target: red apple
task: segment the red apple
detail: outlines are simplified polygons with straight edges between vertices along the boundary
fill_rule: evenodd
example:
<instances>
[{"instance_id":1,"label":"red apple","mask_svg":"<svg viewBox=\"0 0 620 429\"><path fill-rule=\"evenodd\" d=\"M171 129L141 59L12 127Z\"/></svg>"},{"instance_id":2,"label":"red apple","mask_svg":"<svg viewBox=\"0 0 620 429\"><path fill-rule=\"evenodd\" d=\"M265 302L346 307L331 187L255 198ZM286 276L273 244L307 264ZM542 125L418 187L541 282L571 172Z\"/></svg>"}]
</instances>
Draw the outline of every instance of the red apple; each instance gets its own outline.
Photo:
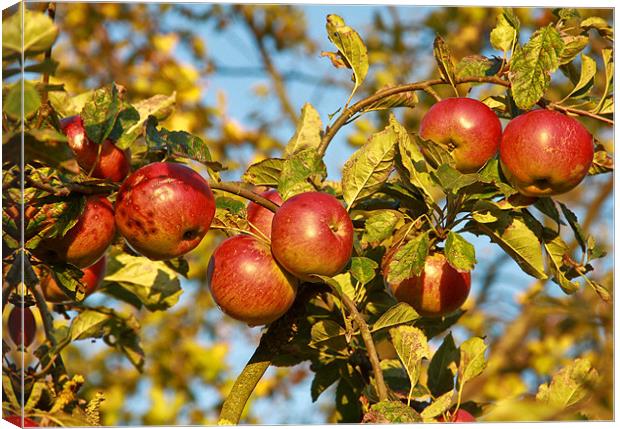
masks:
<instances>
[{"instance_id":1,"label":"red apple","mask_svg":"<svg viewBox=\"0 0 620 429\"><path fill-rule=\"evenodd\" d=\"M178 257L192 250L199 244L209 228L215 213L215 202L213 194L206 180L192 169L182 164L166 162L155 162L141 168L128 177L119 190L116 201L116 225L131 247L143 255L153 260L163 260Z\"/></svg>"},{"instance_id":2,"label":"red apple","mask_svg":"<svg viewBox=\"0 0 620 429\"><path fill-rule=\"evenodd\" d=\"M89 196L87 200L84 210L77 222L63 237L57 237L49 239L44 239L34 251L36 256L48 263L67 262L82 268L90 266L102 257L108 247L114 239L115 232L114 211L110 202L104 196Z\"/></svg>"},{"instance_id":3,"label":"red apple","mask_svg":"<svg viewBox=\"0 0 620 429\"><path fill-rule=\"evenodd\" d=\"M21 306L16 306L12 308L8 318L8 326L9 336L16 345L27 347L31 345L34 340L36 332L36 321L31 309L28 307L21 308ZM22 317L23 319L23 330L22 327Z\"/></svg>"},{"instance_id":4,"label":"red apple","mask_svg":"<svg viewBox=\"0 0 620 429\"><path fill-rule=\"evenodd\" d=\"M450 422L475 422L476 420L474 416L472 415L467 411L462 409L457 409L456 413L452 414L450 418L451 418ZM438 422L446 422L443 416L438 417Z\"/></svg>"},{"instance_id":5,"label":"red apple","mask_svg":"<svg viewBox=\"0 0 620 429\"><path fill-rule=\"evenodd\" d=\"M328 194L319 192L306 192L294 196L286 201L276 212L272 222L271 242L273 255L280 264L297 277L306 281L319 281L311 274L317 274L331 277L341 272L351 258L353 246L353 226L347 212L339 201L334 197Z\"/></svg>"},{"instance_id":6,"label":"red apple","mask_svg":"<svg viewBox=\"0 0 620 429\"><path fill-rule=\"evenodd\" d=\"M82 269L83 273L81 280L85 287L85 295L88 296L94 292L100 285L105 275L106 267L106 257L104 256L98 261L89 267ZM53 276L52 272L46 272L42 277L40 281L42 290L46 300L53 303L60 303L69 301L69 299L59 286Z\"/></svg>"},{"instance_id":7,"label":"red apple","mask_svg":"<svg viewBox=\"0 0 620 429\"><path fill-rule=\"evenodd\" d=\"M506 177L519 192L526 196L539 197L564 193L576 187L587 174L593 160L594 152L593 137L581 123L575 119L558 112L544 109L539 109L520 115L509 122L505 129L500 148L500 158L502 171Z\"/></svg>"},{"instance_id":8,"label":"red apple","mask_svg":"<svg viewBox=\"0 0 620 429\"><path fill-rule=\"evenodd\" d=\"M268 244L250 235L237 235L222 242L213 253L209 264L207 277L208 285L214 300L224 313L237 320L242 321L251 326L255 326L269 324L283 315L291 306L295 297L297 286L297 280L284 270L274 259Z\"/></svg>"},{"instance_id":9,"label":"red apple","mask_svg":"<svg viewBox=\"0 0 620 429\"><path fill-rule=\"evenodd\" d=\"M107 139L102 143L101 151L98 162L97 157L99 150L99 145L88 138L84 127L82 118L79 116L74 116L65 118L61 121L61 126L68 139L68 144L75 154L79 166L87 172L92 171L92 177L112 180L110 181L121 182L128 174L130 167L129 157L127 152L120 149L111 140Z\"/></svg>"},{"instance_id":10,"label":"red apple","mask_svg":"<svg viewBox=\"0 0 620 429\"><path fill-rule=\"evenodd\" d=\"M27 417L23 417L23 426L22 425L22 416L18 415L9 415L2 418L5 420L12 424L13 424L19 427L33 427L37 427L40 425L38 423L31 419Z\"/></svg>"},{"instance_id":11,"label":"red apple","mask_svg":"<svg viewBox=\"0 0 620 429\"><path fill-rule=\"evenodd\" d=\"M269 238L271 237L272 220L274 216L273 212L254 202L249 202L247 209L247 219L250 223L250 230L254 233L259 233ZM277 204L277 205L281 205L283 201L277 190L269 190L260 194L260 195Z\"/></svg>"},{"instance_id":12,"label":"red apple","mask_svg":"<svg viewBox=\"0 0 620 429\"><path fill-rule=\"evenodd\" d=\"M434 317L448 314L458 309L466 300L470 290L471 280L470 272L461 272L452 267L442 253L435 253L428 256L421 274L404 280L399 283L387 283L398 302L404 302L410 305L421 315ZM399 247L393 247L385 256L382 263L383 275L387 279L390 264Z\"/></svg>"},{"instance_id":13,"label":"red apple","mask_svg":"<svg viewBox=\"0 0 620 429\"><path fill-rule=\"evenodd\" d=\"M459 98L448 98L434 104L427 112L420 123L419 134L422 139L450 147L458 170L464 173L470 173L478 171L485 163L497 153L502 135L501 124L496 114L485 104L475 99L463 97Z\"/></svg>"}]
</instances>

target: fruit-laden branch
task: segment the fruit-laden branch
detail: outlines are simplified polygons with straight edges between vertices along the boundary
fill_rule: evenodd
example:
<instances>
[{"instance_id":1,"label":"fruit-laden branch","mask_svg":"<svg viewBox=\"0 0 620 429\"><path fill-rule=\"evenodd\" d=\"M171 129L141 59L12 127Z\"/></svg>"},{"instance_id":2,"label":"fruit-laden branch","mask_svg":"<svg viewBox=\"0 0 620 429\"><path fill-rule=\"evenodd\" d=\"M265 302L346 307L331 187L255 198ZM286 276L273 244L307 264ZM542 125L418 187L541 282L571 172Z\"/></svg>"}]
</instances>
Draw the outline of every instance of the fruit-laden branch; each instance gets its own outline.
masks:
<instances>
[{"instance_id":1,"label":"fruit-laden branch","mask_svg":"<svg viewBox=\"0 0 620 429\"><path fill-rule=\"evenodd\" d=\"M273 212L275 212L279 207L278 205L266 198L245 188L241 185L237 183L233 182L220 182L210 181L209 184L212 189L220 190L240 196L245 198L260 205Z\"/></svg>"},{"instance_id":2,"label":"fruit-laden branch","mask_svg":"<svg viewBox=\"0 0 620 429\"><path fill-rule=\"evenodd\" d=\"M360 330L364 344L365 344L369 358L373 371L373 373L377 387L377 391L380 401L384 401L388 399L387 388L384 379L378 356L371 333L365 321L359 312L355 304L346 294L342 294L341 298Z\"/></svg>"},{"instance_id":3,"label":"fruit-laden branch","mask_svg":"<svg viewBox=\"0 0 620 429\"><path fill-rule=\"evenodd\" d=\"M38 181L30 176L26 176L25 180L28 185L34 188L59 196L67 196L74 192L88 195L101 194L106 194L118 190L119 185L115 184L109 184L92 186L75 183L68 183L61 186L56 186Z\"/></svg>"}]
</instances>

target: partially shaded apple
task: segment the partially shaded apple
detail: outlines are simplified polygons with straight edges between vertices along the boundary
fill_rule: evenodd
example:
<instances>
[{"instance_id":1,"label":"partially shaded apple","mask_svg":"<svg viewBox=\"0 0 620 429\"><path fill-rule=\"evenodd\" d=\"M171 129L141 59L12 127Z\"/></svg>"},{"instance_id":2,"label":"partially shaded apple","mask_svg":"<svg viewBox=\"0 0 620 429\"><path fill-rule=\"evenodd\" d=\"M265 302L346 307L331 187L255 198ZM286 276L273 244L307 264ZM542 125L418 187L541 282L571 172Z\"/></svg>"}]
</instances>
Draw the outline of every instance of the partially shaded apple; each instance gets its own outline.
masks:
<instances>
[{"instance_id":1,"label":"partially shaded apple","mask_svg":"<svg viewBox=\"0 0 620 429\"><path fill-rule=\"evenodd\" d=\"M138 169L125 180L118 193L115 208L116 225L131 247L141 254L153 260L165 260L181 256L195 248L208 231L215 213L215 202L213 194L206 180L196 172L183 164L167 162L155 162Z\"/></svg>"},{"instance_id":2,"label":"partially shaded apple","mask_svg":"<svg viewBox=\"0 0 620 429\"><path fill-rule=\"evenodd\" d=\"M456 412L451 415L450 420L449 422L453 422L457 423L462 422L475 422L476 420L474 416L467 411L459 408ZM443 416L441 416L437 419L438 421L439 422L446 422L446 421Z\"/></svg>"},{"instance_id":3,"label":"partially shaded apple","mask_svg":"<svg viewBox=\"0 0 620 429\"><path fill-rule=\"evenodd\" d=\"M273 257L268 244L250 235L238 235L227 239L220 244L213 253L208 267L207 282L214 300L224 313L235 319L246 323L251 326L255 326L269 324L283 315L291 306L295 298L297 286L297 280L280 266Z\"/></svg>"},{"instance_id":4,"label":"partially shaded apple","mask_svg":"<svg viewBox=\"0 0 620 429\"><path fill-rule=\"evenodd\" d=\"M31 309L27 307L16 306L12 308L8 318L8 326L9 336L16 345L26 347L30 346L34 340L36 333L36 321ZM22 318L23 320L23 329L22 326Z\"/></svg>"}]
</instances>

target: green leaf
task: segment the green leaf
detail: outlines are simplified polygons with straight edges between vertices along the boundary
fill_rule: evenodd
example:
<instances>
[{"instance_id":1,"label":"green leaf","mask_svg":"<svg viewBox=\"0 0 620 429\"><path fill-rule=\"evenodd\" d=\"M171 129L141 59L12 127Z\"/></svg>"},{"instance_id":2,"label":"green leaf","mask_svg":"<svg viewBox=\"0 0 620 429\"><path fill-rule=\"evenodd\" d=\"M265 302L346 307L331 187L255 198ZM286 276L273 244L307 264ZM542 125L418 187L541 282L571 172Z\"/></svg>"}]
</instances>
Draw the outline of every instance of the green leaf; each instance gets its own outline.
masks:
<instances>
[{"instance_id":1,"label":"green leaf","mask_svg":"<svg viewBox=\"0 0 620 429\"><path fill-rule=\"evenodd\" d=\"M115 293L111 288L118 287L132 294L150 311L165 310L177 303L182 292L179 279L175 271L169 268L163 261L152 261L144 257L138 257L127 254L118 254L109 260L105 286L107 292Z\"/></svg>"},{"instance_id":2,"label":"green leaf","mask_svg":"<svg viewBox=\"0 0 620 429\"><path fill-rule=\"evenodd\" d=\"M463 386L468 381L474 378L480 374L486 366L486 362L484 354L487 347L482 338L476 337L472 337L460 345L460 354L458 376L459 386Z\"/></svg>"},{"instance_id":3,"label":"green leaf","mask_svg":"<svg viewBox=\"0 0 620 429\"><path fill-rule=\"evenodd\" d=\"M501 66L501 61L496 58L491 59L480 55L472 55L462 58L456 66L456 77L461 78L494 76L499 70L499 66Z\"/></svg>"},{"instance_id":4,"label":"green leaf","mask_svg":"<svg viewBox=\"0 0 620 429\"><path fill-rule=\"evenodd\" d=\"M614 38L614 29L603 18L594 16L596 17L590 17L585 19L581 22L580 26L583 30L587 31L591 29L595 29L601 36L613 42Z\"/></svg>"},{"instance_id":5,"label":"green leaf","mask_svg":"<svg viewBox=\"0 0 620 429\"><path fill-rule=\"evenodd\" d=\"M553 281L559 285L566 294L571 294L577 291L580 287L579 283L571 281L567 276L566 271L571 267L566 267L564 264L564 257L570 253L567 245L561 238L559 235L552 240L545 241L544 244L549 260L549 269L553 277Z\"/></svg>"},{"instance_id":6,"label":"green leaf","mask_svg":"<svg viewBox=\"0 0 620 429\"><path fill-rule=\"evenodd\" d=\"M392 126L388 126L382 131L373 135L368 142L353 154L345 164L343 168L342 181L343 196L348 208L352 206L355 201L362 199L373 194L380 189L382 185L386 182L392 170L394 163L395 152L396 134Z\"/></svg>"},{"instance_id":7,"label":"green leaf","mask_svg":"<svg viewBox=\"0 0 620 429\"><path fill-rule=\"evenodd\" d=\"M456 347L451 333L447 333L442 343L433 356L429 364L428 371L428 378L427 385L432 394L436 397L454 389L454 377L457 370L457 365L460 356L459 351Z\"/></svg>"},{"instance_id":8,"label":"green leaf","mask_svg":"<svg viewBox=\"0 0 620 429\"><path fill-rule=\"evenodd\" d=\"M243 175L242 180L248 183L258 186L265 186L274 187L278 186L279 179L284 165L286 161L284 159L274 158L269 158L251 165Z\"/></svg>"},{"instance_id":9,"label":"green leaf","mask_svg":"<svg viewBox=\"0 0 620 429\"><path fill-rule=\"evenodd\" d=\"M490 34L490 41L493 48L506 52L510 51L517 38L517 29L513 27L506 17L504 12L497 17L497 24Z\"/></svg>"},{"instance_id":10,"label":"green leaf","mask_svg":"<svg viewBox=\"0 0 620 429\"><path fill-rule=\"evenodd\" d=\"M583 252L587 251L586 250L586 238L581 226L576 215L563 203L559 202L560 207L564 216L574 233L575 237Z\"/></svg>"},{"instance_id":11,"label":"green leaf","mask_svg":"<svg viewBox=\"0 0 620 429\"><path fill-rule=\"evenodd\" d=\"M23 113L26 118L30 118L33 114L37 112L41 105L41 98L34 84L30 81L22 81L20 80L10 85L7 93L3 100L3 112L7 114L11 119L18 120L22 117L22 82L23 82Z\"/></svg>"},{"instance_id":12,"label":"green leaf","mask_svg":"<svg viewBox=\"0 0 620 429\"><path fill-rule=\"evenodd\" d=\"M601 377L588 359L575 359L572 363L558 371L552 378L550 383L540 385L536 398L539 401L543 401L554 407L565 408L575 404L586 398L595 388Z\"/></svg>"},{"instance_id":13,"label":"green leaf","mask_svg":"<svg viewBox=\"0 0 620 429\"><path fill-rule=\"evenodd\" d=\"M86 205L86 199L83 195L80 194L76 195L67 196L66 199L62 204L62 211L60 215L54 219L52 226L48 231L46 235L47 238L61 237L65 236L68 231L75 226L83 212Z\"/></svg>"},{"instance_id":14,"label":"green leaf","mask_svg":"<svg viewBox=\"0 0 620 429\"><path fill-rule=\"evenodd\" d=\"M550 82L550 75L559 67L559 57L564 47L564 43L557 29L551 26L547 26L537 30L523 47L517 46L511 61L509 78L512 84L512 94L517 107L523 110L529 109L541 99Z\"/></svg>"},{"instance_id":15,"label":"green leaf","mask_svg":"<svg viewBox=\"0 0 620 429\"><path fill-rule=\"evenodd\" d=\"M277 187L281 196L284 201L297 194L310 191L315 191L317 186L326 178L327 174L326 167L320 154L314 149L305 149L292 155L282 163L282 168Z\"/></svg>"},{"instance_id":16,"label":"green leaf","mask_svg":"<svg viewBox=\"0 0 620 429\"><path fill-rule=\"evenodd\" d=\"M58 29L54 24L51 18L43 13L26 9L21 2L18 11L7 19L2 22L2 42L3 58L5 58L23 53L28 56L42 52L50 48L54 43L58 35ZM23 22L24 26L22 32L22 10L23 12ZM23 46L22 43L22 33L23 35Z\"/></svg>"},{"instance_id":17,"label":"green leaf","mask_svg":"<svg viewBox=\"0 0 620 429\"><path fill-rule=\"evenodd\" d=\"M442 414L447 411L450 407L452 403L452 399L454 395L454 391L450 390L437 398L421 412L421 415L425 421L433 418Z\"/></svg>"},{"instance_id":18,"label":"green leaf","mask_svg":"<svg viewBox=\"0 0 620 429\"><path fill-rule=\"evenodd\" d=\"M577 35L579 36L564 35L562 38L564 43L564 47L560 55L559 62L560 65L564 65L569 63L587 46L589 42L589 38L586 36Z\"/></svg>"},{"instance_id":19,"label":"green leaf","mask_svg":"<svg viewBox=\"0 0 620 429\"><path fill-rule=\"evenodd\" d=\"M450 231L445 243L445 254L448 261L453 267L460 271L471 271L474 267L476 263L475 254L475 249L473 245L463 238L460 234Z\"/></svg>"},{"instance_id":20,"label":"green leaf","mask_svg":"<svg viewBox=\"0 0 620 429\"><path fill-rule=\"evenodd\" d=\"M417 383L420 375L422 359L428 358L430 354L427 339L423 332L419 329L411 326L404 326L402 325L389 330L392 343L400 359L404 366L409 378L412 389Z\"/></svg>"},{"instance_id":21,"label":"green leaf","mask_svg":"<svg viewBox=\"0 0 620 429\"><path fill-rule=\"evenodd\" d=\"M337 363L333 363L327 365L321 366L317 369L311 385L311 392L312 402L316 402L319 397L326 389L339 380L340 376L339 367Z\"/></svg>"},{"instance_id":22,"label":"green leaf","mask_svg":"<svg viewBox=\"0 0 620 429\"><path fill-rule=\"evenodd\" d=\"M415 237L397 251L389 264L389 269L387 279L388 283L396 284L420 274L423 270L430 246L428 236L428 231Z\"/></svg>"},{"instance_id":23,"label":"green leaf","mask_svg":"<svg viewBox=\"0 0 620 429\"><path fill-rule=\"evenodd\" d=\"M580 77L578 82L573 89L564 99L565 100L569 98L582 98L588 94L594 85L594 78L596 74L596 61L583 53L581 56L581 68Z\"/></svg>"},{"instance_id":24,"label":"green leaf","mask_svg":"<svg viewBox=\"0 0 620 429\"><path fill-rule=\"evenodd\" d=\"M599 103L595 109L591 110L594 113L600 113L605 105L606 100L610 90L612 84L614 73L613 49L609 48L604 48L600 51L603 58L605 77L605 86Z\"/></svg>"},{"instance_id":25,"label":"green leaf","mask_svg":"<svg viewBox=\"0 0 620 429\"><path fill-rule=\"evenodd\" d=\"M310 103L306 103L302 108L301 113L301 117L298 123L297 128L295 133L288 143L284 150L284 154L287 158L294 154L307 149L317 150L320 145L321 141L322 122L319 114L316 110Z\"/></svg>"},{"instance_id":26,"label":"green leaf","mask_svg":"<svg viewBox=\"0 0 620 429\"><path fill-rule=\"evenodd\" d=\"M338 423L359 423L362 416L361 404L359 400L361 392L352 386L350 380L341 377L336 389L336 395L335 417Z\"/></svg>"},{"instance_id":27,"label":"green leaf","mask_svg":"<svg viewBox=\"0 0 620 429\"><path fill-rule=\"evenodd\" d=\"M376 212L366 220L364 232L361 239L362 243L366 243L374 246L391 236L399 221L403 220L403 217L401 213L395 210L381 210Z\"/></svg>"},{"instance_id":28,"label":"green leaf","mask_svg":"<svg viewBox=\"0 0 620 429\"><path fill-rule=\"evenodd\" d=\"M407 324L420 318L420 315L409 305L405 303L398 303L390 308L384 313L379 318L373 325L370 332L376 332L385 328L390 328L398 325Z\"/></svg>"},{"instance_id":29,"label":"green leaf","mask_svg":"<svg viewBox=\"0 0 620 429\"><path fill-rule=\"evenodd\" d=\"M331 13L327 18L326 28L329 40L334 44L346 62L346 65L352 69L353 75L354 87L349 98L350 101L354 94L365 78L369 67L367 49L363 41L357 32L353 29L345 24L345 21L339 16Z\"/></svg>"},{"instance_id":30,"label":"green leaf","mask_svg":"<svg viewBox=\"0 0 620 429\"><path fill-rule=\"evenodd\" d=\"M82 282L83 272L78 268L72 265L65 263L50 265L53 277L59 287L67 296L71 301L80 302L85 298L85 286Z\"/></svg>"},{"instance_id":31,"label":"green leaf","mask_svg":"<svg viewBox=\"0 0 620 429\"><path fill-rule=\"evenodd\" d=\"M376 270L378 267L378 263L371 259L364 257L351 257L351 265L350 272L353 277L358 281L363 284L368 284L376 275Z\"/></svg>"},{"instance_id":32,"label":"green leaf","mask_svg":"<svg viewBox=\"0 0 620 429\"><path fill-rule=\"evenodd\" d=\"M437 183L441 186L445 193L457 194L459 190L478 181L478 176L476 173L468 174L464 174L447 164L442 164L434 173L433 175L436 179Z\"/></svg>"},{"instance_id":33,"label":"green leaf","mask_svg":"<svg viewBox=\"0 0 620 429\"><path fill-rule=\"evenodd\" d=\"M415 90L410 92L403 92L385 97L383 97L379 100L371 104L363 109L362 112L384 110L402 107L414 108L419 103L419 99ZM384 90L391 88L389 86L381 89Z\"/></svg>"},{"instance_id":34,"label":"green leaf","mask_svg":"<svg viewBox=\"0 0 620 429\"><path fill-rule=\"evenodd\" d=\"M450 49L441 36L437 35L434 40L433 45L433 54L436 60L441 78L446 82L450 83L456 92L455 81L455 67Z\"/></svg>"},{"instance_id":35,"label":"green leaf","mask_svg":"<svg viewBox=\"0 0 620 429\"><path fill-rule=\"evenodd\" d=\"M421 422L422 420L420 416L414 409L399 401L382 401L371 406L371 410L364 418L363 423L410 423Z\"/></svg>"},{"instance_id":36,"label":"green leaf","mask_svg":"<svg viewBox=\"0 0 620 429\"><path fill-rule=\"evenodd\" d=\"M120 122L125 122L121 128L122 133L117 138L116 144L119 148L124 149L131 147L133 143L143 132L143 127L150 115L156 119L155 124L159 121L166 119L174 110L176 101L176 91L169 96L161 95L157 95L141 101L135 104L130 108L126 109L129 114L127 120ZM124 116L122 111L119 116Z\"/></svg>"},{"instance_id":37,"label":"green leaf","mask_svg":"<svg viewBox=\"0 0 620 429\"><path fill-rule=\"evenodd\" d=\"M546 279L547 277L544 271L544 265L542 253L542 246L537 236L526 224L521 218L515 217L506 217L495 223L489 224L477 223L477 228L489 237L517 262L523 271L538 279Z\"/></svg>"},{"instance_id":38,"label":"green leaf","mask_svg":"<svg viewBox=\"0 0 620 429\"><path fill-rule=\"evenodd\" d=\"M117 86L114 84L97 90L92 93L90 98L86 102L80 114L83 120L85 130L89 139L97 144L101 144L110 134L115 126L116 120L121 110L122 103L119 97Z\"/></svg>"},{"instance_id":39,"label":"green leaf","mask_svg":"<svg viewBox=\"0 0 620 429\"><path fill-rule=\"evenodd\" d=\"M215 198L216 208L223 209L227 210L234 214L239 215L245 215L246 210L246 206L245 202L240 200L229 197L223 196L219 196Z\"/></svg>"},{"instance_id":40,"label":"green leaf","mask_svg":"<svg viewBox=\"0 0 620 429\"><path fill-rule=\"evenodd\" d=\"M323 348L327 348L331 351L340 352L346 350L347 345L345 336L346 332L339 324L331 320L321 320L311 326L311 340L309 344L311 347L319 349Z\"/></svg>"}]
</instances>

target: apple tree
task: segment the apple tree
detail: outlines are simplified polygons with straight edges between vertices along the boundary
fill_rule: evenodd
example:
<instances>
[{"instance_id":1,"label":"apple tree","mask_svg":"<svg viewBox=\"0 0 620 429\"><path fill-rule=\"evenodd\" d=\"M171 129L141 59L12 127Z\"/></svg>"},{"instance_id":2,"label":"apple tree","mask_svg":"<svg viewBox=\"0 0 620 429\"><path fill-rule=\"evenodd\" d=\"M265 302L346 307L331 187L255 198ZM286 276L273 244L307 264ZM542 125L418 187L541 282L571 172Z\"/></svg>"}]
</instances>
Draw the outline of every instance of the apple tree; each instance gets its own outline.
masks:
<instances>
[{"instance_id":1,"label":"apple tree","mask_svg":"<svg viewBox=\"0 0 620 429\"><path fill-rule=\"evenodd\" d=\"M519 16L509 8L496 13L488 37L494 53L458 55L449 40L436 35L433 44L434 68L430 78L413 82L384 82L371 74L381 44L350 27L340 15L327 14L325 29L333 50L322 54L335 66L334 75L350 77L348 97L336 112L320 112L308 102L297 112L284 92L281 77L269 60L264 37L283 40L279 50L302 43L306 37L289 28L278 38L273 26L266 32L257 16L270 10L241 6L211 9L206 19L242 18L256 38L282 110L296 129L275 157L273 141L258 133L246 138L267 144L266 156L246 167L237 181L221 179L228 168L227 145L237 130L227 121L221 140L206 139L189 127L170 128L180 103L174 90L145 96L144 84L123 81L122 66L114 80L82 93L67 92L51 52L62 28L55 22L56 5L51 3L42 11L23 7L3 19L3 159L3 310L9 335L3 343L3 415L25 415L39 425L100 425L104 393L81 394L90 374L73 372L71 346L83 340L99 340L133 365L131 374L140 374L150 356L143 346L142 321L156 318L162 326L182 324L172 314L182 292L180 278L190 276L190 263L201 265L204 286L223 313L249 326L264 326L255 351L218 406L220 424L239 424L247 403L269 367L290 368L309 363L313 401L334 385L334 418L340 422L420 422L518 419L506 410L523 406L529 419L601 418L587 407L604 380L590 356L575 346L570 360L557 369L529 395L519 388L521 370L547 365L541 360L552 343L534 344L525 362L511 362L512 354L532 329L572 329L570 318L547 328L545 304L568 312L603 306L593 323L610 319L611 279L597 275L597 260L607 257L598 237L589 233L590 217L581 223L564 194L584 191L586 177L612 173L614 160L600 138L613 128L613 28L602 18L570 9L556 9L524 39ZM474 236L485 237L496 245L499 253L534 280L523 296L524 311L493 344L471 302L471 280L484 279L479 303L494 280L493 272L478 272ZM349 127L356 127L349 139L357 148L343 166L341 180L329 179L324 157L334 138ZM508 399L490 390L501 382L518 389ZM100 306L83 300L97 290L110 297ZM295 20L298 10L284 8L278 23ZM208 254L191 252L217 233ZM553 283L565 296L542 294L544 284ZM164 351L174 339L165 336L152 353ZM420 114L415 122L398 116L402 110ZM454 341L460 328L469 334L461 341ZM118 20L128 10L114 9ZM485 399L475 396L483 386Z\"/></svg>"}]
</instances>

